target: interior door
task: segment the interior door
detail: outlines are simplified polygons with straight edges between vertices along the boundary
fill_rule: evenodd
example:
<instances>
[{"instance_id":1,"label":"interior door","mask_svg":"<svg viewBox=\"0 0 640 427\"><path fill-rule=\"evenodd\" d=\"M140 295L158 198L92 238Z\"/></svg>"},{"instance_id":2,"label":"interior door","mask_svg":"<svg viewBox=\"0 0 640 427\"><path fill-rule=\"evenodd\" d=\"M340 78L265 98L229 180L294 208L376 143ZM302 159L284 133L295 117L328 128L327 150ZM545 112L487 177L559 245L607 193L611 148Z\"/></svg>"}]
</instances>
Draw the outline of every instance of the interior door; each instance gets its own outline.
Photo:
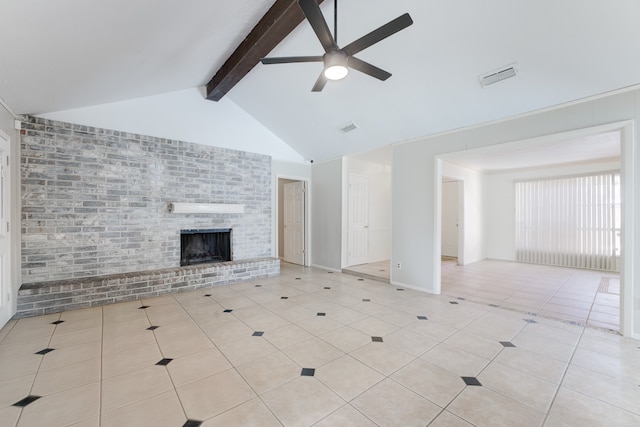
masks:
<instances>
[{"instance_id":1,"label":"interior door","mask_svg":"<svg viewBox=\"0 0 640 427\"><path fill-rule=\"evenodd\" d=\"M10 200L9 195L9 177L10 177L8 160L9 152L9 142L0 135L0 327L4 326L11 316L10 297L11 288L10 281L10 250L9 215L10 209L9 204Z\"/></svg>"},{"instance_id":2,"label":"interior door","mask_svg":"<svg viewBox=\"0 0 640 427\"><path fill-rule=\"evenodd\" d=\"M285 262L303 265L305 264L305 235L304 231L305 227L305 181L299 181L290 183L284 185L284 216L283 220L284 236L284 246L283 257Z\"/></svg>"},{"instance_id":3,"label":"interior door","mask_svg":"<svg viewBox=\"0 0 640 427\"><path fill-rule=\"evenodd\" d=\"M458 205L458 181L452 181L450 182L443 182L442 187L442 227L441 252L442 256L454 257L458 258L458 232L459 228L458 213L459 212Z\"/></svg>"},{"instance_id":4,"label":"interior door","mask_svg":"<svg viewBox=\"0 0 640 427\"><path fill-rule=\"evenodd\" d=\"M365 176L350 174L349 179L348 208L348 266L363 264L368 263L368 248L369 232L368 228L369 214L369 178Z\"/></svg>"}]
</instances>

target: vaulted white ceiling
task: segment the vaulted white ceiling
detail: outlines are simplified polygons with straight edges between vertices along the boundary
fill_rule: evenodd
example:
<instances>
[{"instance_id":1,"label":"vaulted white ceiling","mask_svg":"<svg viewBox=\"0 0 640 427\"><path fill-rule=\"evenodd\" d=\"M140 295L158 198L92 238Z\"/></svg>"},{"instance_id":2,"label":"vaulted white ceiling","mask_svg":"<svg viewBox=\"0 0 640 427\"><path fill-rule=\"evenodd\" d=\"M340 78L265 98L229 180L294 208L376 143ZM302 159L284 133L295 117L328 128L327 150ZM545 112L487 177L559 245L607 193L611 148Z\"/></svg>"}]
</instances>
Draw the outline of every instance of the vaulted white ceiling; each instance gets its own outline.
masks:
<instances>
[{"instance_id":1,"label":"vaulted white ceiling","mask_svg":"<svg viewBox=\"0 0 640 427\"><path fill-rule=\"evenodd\" d=\"M483 0L338 0L338 44L342 46L407 11L412 15L414 25L360 53L358 57L394 74L384 83L352 70L345 80L329 83L321 94L310 91L319 73L321 64L257 65L226 97L304 158L319 161L362 152L395 143L522 114L640 83L640 30L640 2L619 0ZM156 103L172 102L161 94L204 85L274 1L240 0L109 0L7 0L0 2L0 98L18 114L49 113L158 95ZM321 46L305 20L269 56L321 55ZM483 89L477 76L514 63L518 76ZM330 22L333 17L333 1L327 0L320 7ZM338 128L350 121L359 128L345 135ZM190 116L183 110L203 108L200 101L191 106L180 103L183 116Z\"/></svg>"}]
</instances>

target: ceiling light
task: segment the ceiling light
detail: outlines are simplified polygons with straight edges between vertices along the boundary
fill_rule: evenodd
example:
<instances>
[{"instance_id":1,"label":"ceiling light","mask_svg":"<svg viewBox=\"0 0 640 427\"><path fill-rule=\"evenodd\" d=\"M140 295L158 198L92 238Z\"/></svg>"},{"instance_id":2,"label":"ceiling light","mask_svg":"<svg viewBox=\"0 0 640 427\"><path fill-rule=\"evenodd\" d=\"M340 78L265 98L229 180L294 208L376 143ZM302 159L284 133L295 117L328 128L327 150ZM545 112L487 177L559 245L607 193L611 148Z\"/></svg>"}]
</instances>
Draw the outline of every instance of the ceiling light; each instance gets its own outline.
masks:
<instances>
[{"instance_id":1,"label":"ceiling light","mask_svg":"<svg viewBox=\"0 0 640 427\"><path fill-rule=\"evenodd\" d=\"M348 72L348 57L346 53L340 50L326 52L324 56L324 62L325 66L324 73L325 77L330 80L338 80L342 79L347 76Z\"/></svg>"},{"instance_id":2,"label":"ceiling light","mask_svg":"<svg viewBox=\"0 0 640 427\"><path fill-rule=\"evenodd\" d=\"M342 79L347 76L348 72L348 68L346 66L340 65L335 65L328 68L324 70L325 77L331 80L338 80Z\"/></svg>"}]
</instances>

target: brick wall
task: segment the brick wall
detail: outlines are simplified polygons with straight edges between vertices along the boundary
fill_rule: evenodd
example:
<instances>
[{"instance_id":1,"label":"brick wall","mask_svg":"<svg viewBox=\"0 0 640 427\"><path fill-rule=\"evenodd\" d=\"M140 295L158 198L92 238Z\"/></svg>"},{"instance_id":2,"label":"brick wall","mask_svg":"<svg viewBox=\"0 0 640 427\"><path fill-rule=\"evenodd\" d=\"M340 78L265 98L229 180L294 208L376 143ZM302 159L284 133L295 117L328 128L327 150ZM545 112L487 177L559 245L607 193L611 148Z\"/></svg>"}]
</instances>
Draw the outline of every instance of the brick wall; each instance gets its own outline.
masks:
<instances>
[{"instance_id":1,"label":"brick wall","mask_svg":"<svg viewBox=\"0 0 640 427\"><path fill-rule=\"evenodd\" d=\"M22 235L22 282L29 283L163 269L179 266L180 229L205 228L233 228L234 260L268 257L271 251L271 162L268 156L183 142L33 118L29 118L23 125L21 149ZM227 203L245 204L245 214L170 214L167 209L168 202Z\"/></svg>"}]
</instances>

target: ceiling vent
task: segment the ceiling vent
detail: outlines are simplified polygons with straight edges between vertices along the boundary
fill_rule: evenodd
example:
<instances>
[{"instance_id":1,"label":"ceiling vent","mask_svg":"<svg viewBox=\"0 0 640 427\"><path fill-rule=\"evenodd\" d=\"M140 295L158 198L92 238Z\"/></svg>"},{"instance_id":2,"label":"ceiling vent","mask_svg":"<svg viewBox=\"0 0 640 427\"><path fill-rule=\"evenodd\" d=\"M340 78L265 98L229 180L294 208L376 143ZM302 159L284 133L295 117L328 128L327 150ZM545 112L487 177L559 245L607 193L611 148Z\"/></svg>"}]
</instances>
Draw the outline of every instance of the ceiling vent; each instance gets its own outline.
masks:
<instances>
[{"instance_id":1,"label":"ceiling vent","mask_svg":"<svg viewBox=\"0 0 640 427\"><path fill-rule=\"evenodd\" d=\"M479 79L482 86L485 87L512 77L515 77L517 74L517 70L514 64L502 68L479 76Z\"/></svg>"},{"instance_id":2,"label":"ceiling vent","mask_svg":"<svg viewBox=\"0 0 640 427\"><path fill-rule=\"evenodd\" d=\"M343 132L343 133L347 133L352 131L358 128L358 126L352 122L350 122L348 123L343 125L339 127L339 130Z\"/></svg>"}]
</instances>

